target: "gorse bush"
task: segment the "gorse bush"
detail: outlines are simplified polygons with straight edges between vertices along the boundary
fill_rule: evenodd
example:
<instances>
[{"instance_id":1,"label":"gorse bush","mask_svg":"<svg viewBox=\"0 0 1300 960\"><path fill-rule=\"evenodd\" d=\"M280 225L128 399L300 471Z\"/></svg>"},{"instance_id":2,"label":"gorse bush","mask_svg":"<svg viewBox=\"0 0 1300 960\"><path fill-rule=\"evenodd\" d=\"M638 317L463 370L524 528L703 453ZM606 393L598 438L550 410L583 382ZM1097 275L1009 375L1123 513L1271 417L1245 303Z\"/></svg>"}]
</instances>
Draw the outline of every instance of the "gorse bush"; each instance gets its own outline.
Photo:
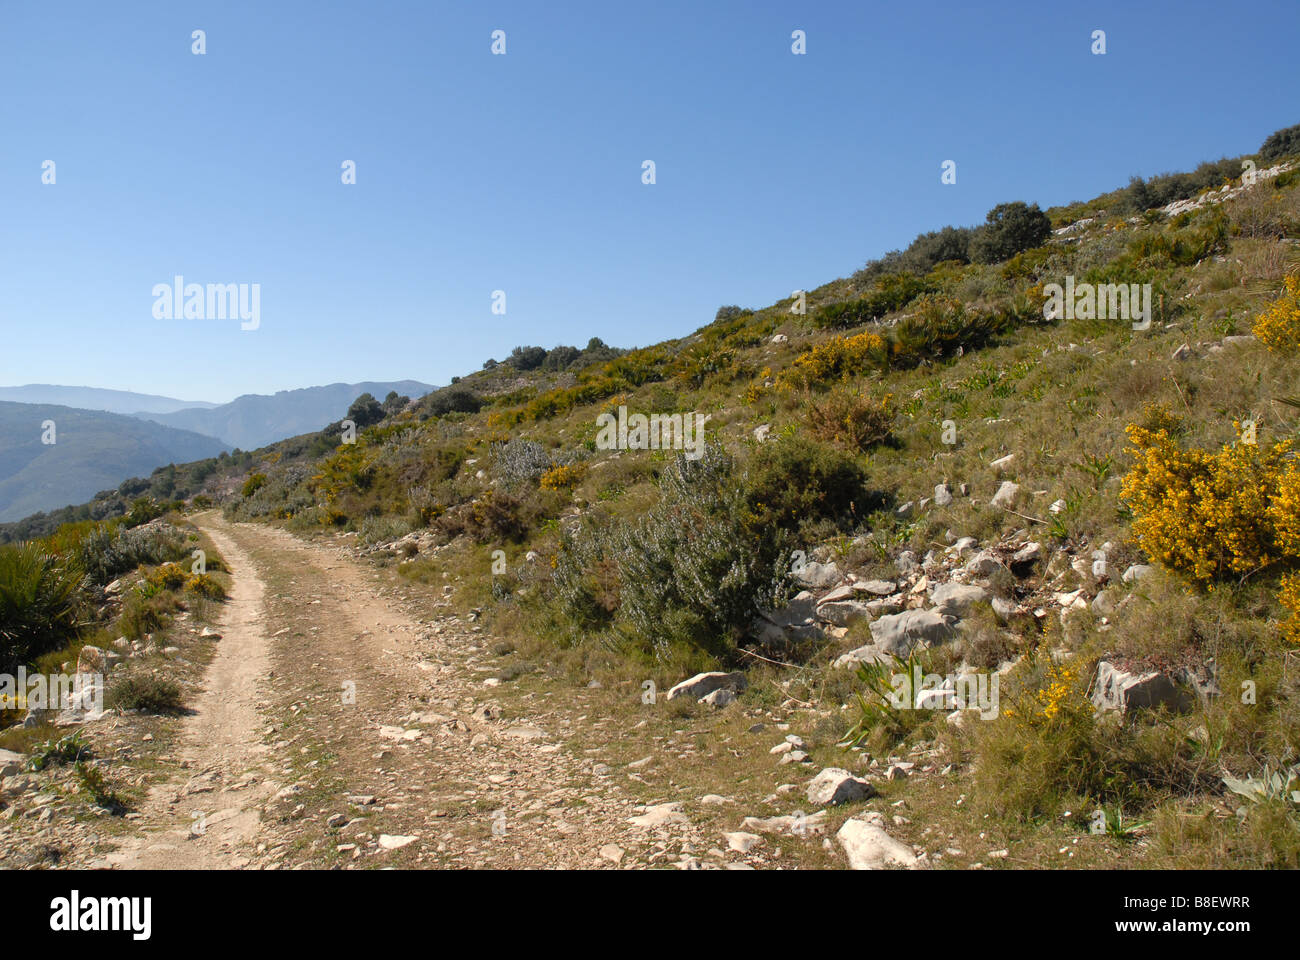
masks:
<instances>
[{"instance_id":1,"label":"gorse bush","mask_svg":"<svg viewBox=\"0 0 1300 960\"><path fill-rule=\"evenodd\" d=\"M588 466L584 463L580 462L566 465L555 465L542 474L539 480L539 486L544 490L558 491L571 489L582 481L586 474Z\"/></svg>"},{"instance_id":2,"label":"gorse bush","mask_svg":"<svg viewBox=\"0 0 1300 960\"><path fill-rule=\"evenodd\" d=\"M179 590L185 585L188 575L181 567L174 563L168 563L153 570L145 575L138 587L140 594L146 598L154 596L161 592Z\"/></svg>"},{"instance_id":3,"label":"gorse bush","mask_svg":"<svg viewBox=\"0 0 1300 960\"><path fill-rule=\"evenodd\" d=\"M878 334L868 332L850 336L837 336L825 341L802 353L779 376L778 383L786 387L793 387L805 390L822 387L863 374L869 369L887 364L889 348L884 338Z\"/></svg>"},{"instance_id":4,"label":"gorse bush","mask_svg":"<svg viewBox=\"0 0 1300 960\"><path fill-rule=\"evenodd\" d=\"M1181 449L1165 430L1153 431L1131 425L1127 430L1137 462L1122 483L1121 498L1134 511L1133 534L1150 558L1203 584L1251 572L1288 559L1300 559L1300 524L1294 511L1300 503L1300 464L1290 455L1291 441L1282 441L1270 446L1240 441L1226 444L1221 450Z\"/></svg>"},{"instance_id":5,"label":"gorse bush","mask_svg":"<svg viewBox=\"0 0 1300 960\"><path fill-rule=\"evenodd\" d=\"M499 490L489 490L476 499L447 510L434 523L449 539L464 534L479 543L517 542L530 528L535 517L534 511L523 500Z\"/></svg>"},{"instance_id":6,"label":"gorse bush","mask_svg":"<svg viewBox=\"0 0 1300 960\"><path fill-rule=\"evenodd\" d=\"M1300 461L1293 455L1291 441L1282 441L1267 447L1241 442L1227 444L1219 452L1180 449L1165 430L1152 431L1131 425L1128 431L1139 461L1124 479L1121 496L1134 511L1133 534L1152 559L1206 586L1232 575L1240 577L1274 567L1281 569L1278 600L1290 615L1281 627L1284 637L1300 643L1300 517Z\"/></svg>"},{"instance_id":7,"label":"gorse bush","mask_svg":"<svg viewBox=\"0 0 1300 960\"><path fill-rule=\"evenodd\" d=\"M1286 276L1284 283L1284 292L1256 316L1253 325L1254 335L1272 351L1286 355L1293 355L1300 351L1300 273Z\"/></svg>"},{"instance_id":8,"label":"gorse bush","mask_svg":"<svg viewBox=\"0 0 1300 960\"><path fill-rule=\"evenodd\" d=\"M864 517L876 504L877 496L868 490L866 469L852 455L805 436L794 436L761 445L747 463L743 478L743 495L747 511L761 526L773 525L785 530L798 531L806 525L825 521L838 522Z\"/></svg>"},{"instance_id":9,"label":"gorse bush","mask_svg":"<svg viewBox=\"0 0 1300 960\"><path fill-rule=\"evenodd\" d=\"M1122 722L1116 714L1097 714L1087 694L1089 672L1052 662L1048 656L1041 654L1028 658L1001 686L1002 715L994 721L971 724L976 757L975 776L980 803L994 812L1027 821L1058 815L1067 803L1073 810L1090 810L1094 804L1141 805L1166 796L1170 790L1189 791L1207 776L1196 761L1194 746L1186 736L1166 724L1142 725Z\"/></svg>"},{"instance_id":10,"label":"gorse bush","mask_svg":"<svg viewBox=\"0 0 1300 960\"><path fill-rule=\"evenodd\" d=\"M875 446L891 440L894 411L892 407L893 394L887 394L879 399L845 390L834 390L822 400L810 400L807 406L808 420L816 436L823 440L840 445L854 452L865 452Z\"/></svg>"},{"instance_id":11,"label":"gorse bush","mask_svg":"<svg viewBox=\"0 0 1300 960\"><path fill-rule=\"evenodd\" d=\"M212 600L223 600L227 595L220 583L209 574L192 574L186 579L183 588L186 593Z\"/></svg>"},{"instance_id":12,"label":"gorse bush","mask_svg":"<svg viewBox=\"0 0 1300 960\"><path fill-rule=\"evenodd\" d=\"M75 565L35 544L0 546L0 673L13 673L18 666L26 664L43 654L62 647L75 637L81 625L80 608L82 575Z\"/></svg>"}]
</instances>

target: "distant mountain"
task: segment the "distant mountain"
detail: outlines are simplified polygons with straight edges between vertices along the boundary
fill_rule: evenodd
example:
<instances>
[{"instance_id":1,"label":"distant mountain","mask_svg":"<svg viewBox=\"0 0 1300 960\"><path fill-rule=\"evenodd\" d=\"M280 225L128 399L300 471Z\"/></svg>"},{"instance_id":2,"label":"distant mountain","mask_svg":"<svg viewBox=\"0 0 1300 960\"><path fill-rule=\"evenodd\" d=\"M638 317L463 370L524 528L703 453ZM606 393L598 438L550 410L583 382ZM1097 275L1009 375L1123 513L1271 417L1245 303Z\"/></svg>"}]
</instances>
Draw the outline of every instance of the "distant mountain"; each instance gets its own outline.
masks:
<instances>
[{"instance_id":1,"label":"distant mountain","mask_svg":"<svg viewBox=\"0 0 1300 960\"><path fill-rule=\"evenodd\" d=\"M209 409L218 405L212 403L180 400L168 397L116 390L89 387L42 384L29 384L21 386L0 387L0 401L33 404L52 404L87 410L93 410L132 415L147 413L165 414L187 409Z\"/></svg>"},{"instance_id":2,"label":"distant mountain","mask_svg":"<svg viewBox=\"0 0 1300 960\"><path fill-rule=\"evenodd\" d=\"M215 437L239 449L253 449L293 436L318 430L343 417L354 400L363 393L372 393L381 403L390 391L416 399L436 389L431 385L411 380L393 382L364 382L353 384L340 383L278 392L273 395L243 395L228 403L208 409L192 409L166 413L140 412L139 416L158 423Z\"/></svg>"},{"instance_id":3,"label":"distant mountain","mask_svg":"<svg viewBox=\"0 0 1300 960\"><path fill-rule=\"evenodd\" d=\"M150 475L157 467L220 455L228 446L213 438L124 415L49 404L29 404L0 401L0 521L17 520L34 513L87 501L98 492L116 487L128 478Z\"/></svg>"}]
</instances>

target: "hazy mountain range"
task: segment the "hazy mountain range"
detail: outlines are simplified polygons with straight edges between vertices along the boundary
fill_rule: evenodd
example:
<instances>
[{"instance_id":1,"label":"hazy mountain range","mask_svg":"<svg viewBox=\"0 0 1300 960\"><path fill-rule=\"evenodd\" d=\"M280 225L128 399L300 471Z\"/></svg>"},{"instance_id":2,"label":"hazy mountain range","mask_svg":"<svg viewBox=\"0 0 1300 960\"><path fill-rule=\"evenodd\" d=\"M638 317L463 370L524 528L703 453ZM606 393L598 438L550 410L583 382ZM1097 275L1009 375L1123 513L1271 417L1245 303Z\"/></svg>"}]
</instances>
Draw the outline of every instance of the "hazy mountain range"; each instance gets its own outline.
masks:
<instances>
[{"instance_id":1,"label":"hazy mountain range","mask_svg":"<svg viewBox=\"0 0 1300 960\"><path fill-rule=\"evenodd\" d=\"M39 384L0 388L0 521L9 521L91 499L98 492L117 488L125 479L150 475L157 467L211 457L233 448L254 449L292 436L315 431L343 417L356 397L368 392L381 401L392 391L416 399L435 389L416 380L389 382L340 383L260 395L245 395L223 405L101 388ZM53 420L53 435L43 424Z\"/></svg>"},{"instance_id":2,"label":"hazy mountain range","mask_svg":"<svg viewBox=\"0 0 1300 960\"><path fill-rule=\"evenodd\" d=\"M95 410L128 415L167 413L190 408L215 408L217 404L198 401L185 401L167 397L117 390L90 387L41 384L30 384L21 386L0 387L0 401L34 404L52 404L88 410Z\"/></svg>"},{"instance_id":3,"label":"hazy mountain range","mask_svg":"<svg viewBox=\"0 0 1300 960\"><path fill-rule=\"evenodd\" d=\"M390 391L416 399L432 391L434 386L412 380L392 382L339 383L279 392L272 395L243 395L228 403L209 408L178 409L171 412L143 412L138 415L154 422L211 436L237 448L254 449L285 438L316 430L344 416L351 403L360 395L369 392L382 402Z\"/></svg>"},{"instance_id":4,"label":"hazy mountain range","mask_svg":"<svg viewBox=\"0 0 1300 960\"><path fill-rule=\"evenodd\" d=\"M128 416L50 404L31 404L0 401L0 521L16 520L36 512L84 502L102 490L115 488L126 478L149 474L159 466L218 455L229 446L213 438Z\"/></svg>"}]
</instances>

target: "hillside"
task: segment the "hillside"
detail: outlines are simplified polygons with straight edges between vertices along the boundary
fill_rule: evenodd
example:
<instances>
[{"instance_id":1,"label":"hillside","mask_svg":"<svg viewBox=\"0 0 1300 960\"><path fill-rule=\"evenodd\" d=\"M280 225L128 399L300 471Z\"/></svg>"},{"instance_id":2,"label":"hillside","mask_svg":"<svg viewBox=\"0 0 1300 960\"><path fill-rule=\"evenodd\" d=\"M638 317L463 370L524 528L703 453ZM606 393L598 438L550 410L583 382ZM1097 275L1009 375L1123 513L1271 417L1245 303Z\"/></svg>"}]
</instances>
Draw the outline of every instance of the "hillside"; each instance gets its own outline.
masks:
<instances>
[{"instance_id":1,"label":"hillside","mask_svg":"<svg viewBox=\"0 0 1300 960\"><path fill-rule=\"evenodd\" d=\"M86 502L98 492L164 465L214 456L227 448L215 439L121 415L48 404L13 403L0 401L0 520L12 521L40 511ZM42 443L46 420L54 423L53 443Z\"/></svg>"},{"instance_id":2,"label":"hillside","mask_svg":"<svg viewBox=\"0 0 1300 960\"><path fill-rule=\"evenodd\" d=\"M143 478L74 510L8 527L8 539L37 536L77 568L111 555L115 598L99 595L94 637L132 663L191 682L209 650L190 613L225 591L159 564L184 556L181 531L232 558L234 644L271 658L241 672L275 677L240 700L239 747L271 749L282 787L245 802L223 866L540 865L916 868L1300 868L1300 681L1294 668L1300 605L1300 126L1273 134L1258 152L1143 181L1064 207L1000 203L980 225L942 227L840 279L759 309L727 305L694 333L639 349L525 347L399 409L372 407L354 443L339 426ZM188 778L220 751L191 736L174 778ZM41 648L45 658L76 660L67 626ZM109 733L108 754L159 721ZM41 831L32 800L15 830ZM113 771L127 784L144 774L128 760ZM363 693L352 706L336 694L351 681ZM159 803L140 800L161 830Z\"/></svg>"},{"instance_id":3,"label":"hillside","mask_svg":"<svg viewBox=\"0 0 1300 960\"><path fill-rule=\"evenodd\" d=\"M370 393L381 400L392 391L416 399L435 389L430 385L411 380L390 382L337 383L321 386L276 392L272 395L243 395L230 402L205 409L188 409L169 412L151 412L141 408L139 414L158 423L215 437L235 448L252 449L307 432L314 431L343 416L351 403L362 393Z\"/></svg>"}]
</instances>

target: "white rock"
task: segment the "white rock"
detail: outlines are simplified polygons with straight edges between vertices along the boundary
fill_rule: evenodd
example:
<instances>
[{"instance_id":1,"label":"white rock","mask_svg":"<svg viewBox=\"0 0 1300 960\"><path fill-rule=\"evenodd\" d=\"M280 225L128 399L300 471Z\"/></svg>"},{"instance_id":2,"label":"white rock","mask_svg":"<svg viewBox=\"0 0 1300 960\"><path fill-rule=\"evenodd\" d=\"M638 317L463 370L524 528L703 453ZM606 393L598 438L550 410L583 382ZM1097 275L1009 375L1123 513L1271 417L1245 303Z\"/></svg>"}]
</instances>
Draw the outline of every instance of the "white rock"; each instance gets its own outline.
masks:
<instances>
[{"instance_id":1,"label":"white rock","mask_svg":"<svg viewBox=\"0 0 1300 960\"><path fill-rule=\"evenodd\" d=\"M716 690L725 688L734 693L739 693L746 689L748 684L744 674L737 672L728 673L715 671L698 674L677 684L666 693L666 700L672 700L684 696L698 701Z\"/></svg>"},{"instance_id":2,"label":"white rock","mask_svg":"<svg viewBox=\"0 0 1300 960\"><path fill-rule=\"evenodd\" d=\"M876 791L868 781L858 778L841 768L826 768L817 774L808 785L806 794L809 802L819 806L834 805L866 799L875 795Z\"/></svg>"},{"instance_id":3,"label":"white rock","mask_svg":"<svg viewBox=\"0 0 1300 960\"><path fill-rule=\"evenodd\" d=\"M1143 564L1135 564L1128 567L1122 575L1122 580L1124 583L1139 582L1151 574L1153 570L1152 566Z\"/></svg>"},{"instance_id":4,"label":"white rock","mask_svg":"<svg viewBox=\"0 0 1300 960\"><path fill-rule=\"evenodd\" d=\"M730 850L745 854L758 845L765 842L763 837L757 834L741 831L723 833L723 836Z\"/></svg>"},{"instance_id":5,"label":"white rock","mask_svg":"<svg viewBox=\"0 0 1300 960\"><path fill-rule=\"evenodd\" d=\"M892 867L913 868L917 867L917 858L909 847L890 836L880 827L859 819L848 819L837 833L836 838L848 858L850 868L856 870L872 870Z\"/></svg>"},{"instance_id":6,"label":"white rock","mask_svg":"<svg viewBox=\"0 0 1300 960\"><path fill-rule=\"evenodd\" d=\"M687 823L688 819L681 811L682 806L681 802L667 802L659 804L638 807L642 814L627 820L633 825L645 828L652 828L675 824Z\"/></svg>"},{"instance_id":7,"label":"white rock","mask_svg":"<svg viewBox=\"0 0 1300 960\"><path fill-rule=\"evenodd\" d=\"M1008 509L1013 505L1016 496L1020 489L1019 485L1011 481L1003 481L998 490L990 500L992 506Z\"/></svg>"},{"instance_id":8,"label":"white rock","mask_svg":"<svg viewBox=\"0 0 1300 960\"><path fill-rule=\"evenodd\" d=\"M700 698L699 702L720 709L729 705L737 699L736 694L731 690L727 688L720 688L713 691L704 697Z\"/></svg>"},{"instance_id":9,"label":"white rock","mask_svg":"<svg viewBox=\"0 0 1300 960\"><path fill-rule=\"evenodd\" d=\"M987 599L988 591L980 586L950 582L934 586L930 592L930 598L936 609L940 614L956 617L964 617L969 615L974 605Z\"/></svg>"}]
</instances>

